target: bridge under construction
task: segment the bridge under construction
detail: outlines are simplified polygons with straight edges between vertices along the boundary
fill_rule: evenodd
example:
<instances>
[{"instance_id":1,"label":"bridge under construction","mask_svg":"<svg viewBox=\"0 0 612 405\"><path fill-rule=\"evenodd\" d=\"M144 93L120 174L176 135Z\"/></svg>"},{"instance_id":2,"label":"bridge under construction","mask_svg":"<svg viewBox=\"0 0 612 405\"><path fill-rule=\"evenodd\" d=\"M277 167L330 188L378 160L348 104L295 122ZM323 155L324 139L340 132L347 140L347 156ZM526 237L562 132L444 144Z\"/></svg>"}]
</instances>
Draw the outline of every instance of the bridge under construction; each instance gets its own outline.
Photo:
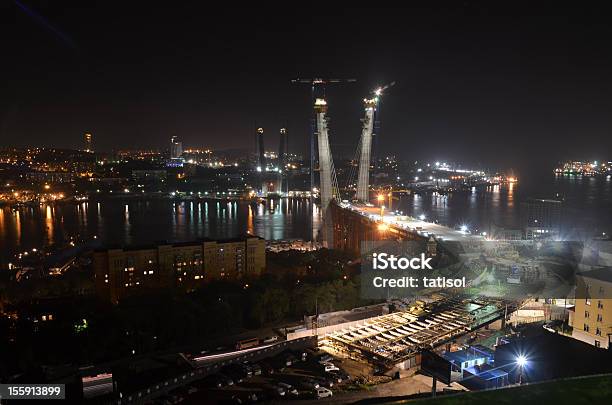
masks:
<instances>
[{"instance_id":1,"label":"bridge under construction","mask_svg":"<svg viewBox=\"0 0 612 405\"><path fill-rule=\"evenodd\" d=\"M363 241L370 241L390 239L399 240L430 240L436 242L459 241L465 243L484 241L482 236L474 235L464 231L451 229L434 223L397 214L383 205L386 195L378 195L378 208L370 203L371 186L370 181L370 174L372 163L372 142L377 130L377 113L386 90L395 85L394 82L376 89L363 99L364 113L362 120L362 129L354 159L357 169L357 180L355 184L350 175L347 189L355 190L355 194L347 200L341 200L330 143L328 110L329 106L325 97L324 86L331 84L352 83L355 79L295 79L294 83L311 84L313 113L311 147L311 174L312 194L317 194L320 198L320 210L322 219L320 233L323 246L346 250L358 253L360 249L359 244ZM319 174L319 188L314 187L314 174L316 170ZM388 193L390 204L392 201L392 193ZM318 170L315 169L315 161L318 161ZM316 150L318 159L315 158Z\"/></svg>"},{"instance_id":2,"label":"bridge under construction","mask_svg":"<svg viewBox=\"0 0 612 405\"><path fill-rule=\"evenodd\" d=\"M314 113L311 143L311 185L313 194L319 193L322 219L322 227L321 232L323 245L330 247L334 245L333 216L329 209L332 202L337 203L341 201L329 138L328 119L328 104L324 94L324 86L331 84L351 83L356 81L352 79L316 79L294 79L294 83L311 85L311 94ZM370 185L369 177L370 175L372 140L375 134L376 112L384 91L396 83L392 82L386 86L380 87L372 92L371 97L363 99L365 116L362 120L362 130L356 153L358 164L358 178L356 192L354 200L363 203L369 203ZM319 190L314 187L315 149L318 155ZM315 139L318 147L315 148Z\"/></svg>"}]
</instances>

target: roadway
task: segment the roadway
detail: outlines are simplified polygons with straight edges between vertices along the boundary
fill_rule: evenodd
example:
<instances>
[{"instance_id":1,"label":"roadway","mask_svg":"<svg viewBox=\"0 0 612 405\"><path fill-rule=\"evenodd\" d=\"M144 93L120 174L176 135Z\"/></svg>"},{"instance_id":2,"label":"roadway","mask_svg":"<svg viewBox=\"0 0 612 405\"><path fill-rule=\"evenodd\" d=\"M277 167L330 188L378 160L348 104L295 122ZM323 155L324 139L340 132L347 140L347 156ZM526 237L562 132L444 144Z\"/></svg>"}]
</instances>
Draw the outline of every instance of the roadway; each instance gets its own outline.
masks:
<instances>
[{"instance_id":1,"label":"roadway","mask_svg":"<svg viewBox=\"0 0 612 405\"><path fill-rule=\"evenodd\" d=\"M428 237L432 236L438 241L447 241L481 242L486 240L484 236L471 234L468 229L467 231L458 230L434 223L404 215L400 215L390 212L384 212L381 218L381 209L375 206L358 204L353 204L344 202L339 205L343 208L356 212L374 222L381 222L394 227L417 233L423 236Z\"/></svg>"}]
</instances>

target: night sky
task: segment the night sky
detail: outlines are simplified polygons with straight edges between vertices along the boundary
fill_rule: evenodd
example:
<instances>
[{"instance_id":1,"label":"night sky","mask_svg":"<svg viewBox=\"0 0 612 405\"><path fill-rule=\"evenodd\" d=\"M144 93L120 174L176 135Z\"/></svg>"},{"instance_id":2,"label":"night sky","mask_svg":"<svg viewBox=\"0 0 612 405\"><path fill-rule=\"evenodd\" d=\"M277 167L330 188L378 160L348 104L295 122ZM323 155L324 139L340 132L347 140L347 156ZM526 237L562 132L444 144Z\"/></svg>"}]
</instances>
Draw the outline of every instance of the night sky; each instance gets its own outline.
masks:
<instances>
[{"instance_id":1,"label":"night sky","mask_svg":"<svg viewBox=\"0 0 612 405\"><path fill-rule=\"evenodd\" d=\"M528 3L504 2L508 7L489 8L485 2L427 2L410 9L334 9L307 2L295 9L266 6L220 10L202 2L157 2L115 1L92 2L5 0L0 3L1 49L0 146L80 147L83 132L93 132L96 149L108 151L119 148L166 148L171 135L181 136L185 147L252 148L254 125L265 127L267 148L278 149L278 128L288 125L292 152L305 152L309 127L310 108L309 87L290 84L293 77L349 77L358 79L358 83L328 89L332 152L337 156L352 156L360 134L361 99L378 84L397 82L384 98L381 110L380 153L393 153L404 159L441 159L521 169L534 162L552 162L562 159L612 159L612 26L605 10L560 8L555 1L535 9Z\"/></svg>"}]
</instances>

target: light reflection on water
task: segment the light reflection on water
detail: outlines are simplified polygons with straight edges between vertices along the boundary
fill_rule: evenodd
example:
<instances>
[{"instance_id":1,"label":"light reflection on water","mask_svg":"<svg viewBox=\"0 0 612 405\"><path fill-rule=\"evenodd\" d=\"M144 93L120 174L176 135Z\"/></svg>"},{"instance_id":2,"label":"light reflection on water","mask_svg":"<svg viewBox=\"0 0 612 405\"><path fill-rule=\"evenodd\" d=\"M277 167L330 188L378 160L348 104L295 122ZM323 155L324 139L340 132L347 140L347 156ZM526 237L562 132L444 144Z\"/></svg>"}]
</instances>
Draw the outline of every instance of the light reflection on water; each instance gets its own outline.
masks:
<instances>
[{"instance_id":1,"label":"light reflection on water","mask_svg":"<svg viewBox=\"0 0 612 405\"><path fill-rule=\"evenodd\" d=\"M186 201L180 202L164 200L115 200L93 201L76 204L60 204L14 210L6 207L0 209L0 264L5 265L16 252L33 248L38 248L64 240L70 236L90 238L97 235L102 243L124 245L140 245L164 241L186 241L201 238L231 238L247 232L269 239L286 239L293 238L312 239L310 216L314 214L314 226L319 227L318 210L313 213L308 200L293 199L250 204L244 201Z\"/></svg>"},{"instance_id":2,"label":"light reflection on water","mask_svg":"<svg viewBox=\"0 0 612 405\"><path fill-rule=\"evenodd\" d=\"M311 209L309 200L295 199L272 200L265 203L232 202L208 200L179 202L166 200L150 200L130 201L117 199L69 204L45 205L38 208L21 208L15 211L7 207L0 209L0 264L5 265L15 252L44 246L72 236L91 237L96 234L103 243L140 245L163 241L185 241L200 238L229 238L248 232L267 239L312 238L311 215L314 219L315 237L320 224L318 205ZM542 180L490 187L469 192L445 195L431 194L404 196L393 202L393 209L418 217L422 213L430 220L437 220L444 225L455 226L466 224L472 229L485 230L491 224L510 227L520 227L520 202L529 196L550 197L558 193L565 197L569 217L593 232L612 231L612 181L601 178L587 178L573 177Z\"/></svg>"},{"instance_id":3,"label":"light reflection on water","mask_svg":"<svg viewBox=\"0 0 612 405\"><path fill-rule=\"evenodd\" d=\"M543 198L563 197L565 201L565 216L567 226L582 228L593 234L603 231L609 231L612 226L612 181L606 178L578 177L559 177L561 178L527 179L522 183L490 186L485 188L474 188L471 192L442 195L433 193L420 195L414 194L401 197L399 203L394 205L394 209L402 211L406 214L417 217L423 214L429 220L436 220L442 224L453 227L466 224L472 229L486 230L491 224L512 228L520 228L520 218L521 202L530 197Z\"/></svg>"}]
</instances>

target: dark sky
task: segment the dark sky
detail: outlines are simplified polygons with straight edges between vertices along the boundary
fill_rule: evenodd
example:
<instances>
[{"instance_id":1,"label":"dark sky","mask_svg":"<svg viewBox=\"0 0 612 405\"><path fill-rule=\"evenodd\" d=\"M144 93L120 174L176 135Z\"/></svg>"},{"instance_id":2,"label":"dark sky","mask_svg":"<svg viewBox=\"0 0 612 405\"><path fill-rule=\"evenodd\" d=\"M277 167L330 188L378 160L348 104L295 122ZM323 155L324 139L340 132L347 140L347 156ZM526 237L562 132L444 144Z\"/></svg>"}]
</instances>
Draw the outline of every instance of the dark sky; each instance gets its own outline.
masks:
<instances>
[{"instance_id":1,"label":"dark sky","mask_svg":"<svg viewBox=\"0 0 612 405\"><path fill-rule=\"evenodd\" d=\"M102 1L94 2L3 0L0 7L0 78L0 145L79 147L83 132L93 132L97 150L132 147L166 148L171 135L182 137L185 146L206 146L230 148L253 146L253 129L256 124L267 129L269 149L276 149L278 128L289 125L292 150L301 152L305 148L309 125L309 89L289 84L292 77L355 77L359 83L327 89L333 154L351 157L360 133L361 99L378 84L398 82L385 96L381 111L380 151L394 153L404 159L432 158L510 167L565 158L588 159L612 159L612 18L602 9L563 8L556 2L542 3L535 10L530 3L499 2L492 8L485 2L426 2L409 9L336 9L305 4L294 9L271 6L249 8L233 3L233 9L217 9L203 2Z\"/></svg>"}]
</instances>

